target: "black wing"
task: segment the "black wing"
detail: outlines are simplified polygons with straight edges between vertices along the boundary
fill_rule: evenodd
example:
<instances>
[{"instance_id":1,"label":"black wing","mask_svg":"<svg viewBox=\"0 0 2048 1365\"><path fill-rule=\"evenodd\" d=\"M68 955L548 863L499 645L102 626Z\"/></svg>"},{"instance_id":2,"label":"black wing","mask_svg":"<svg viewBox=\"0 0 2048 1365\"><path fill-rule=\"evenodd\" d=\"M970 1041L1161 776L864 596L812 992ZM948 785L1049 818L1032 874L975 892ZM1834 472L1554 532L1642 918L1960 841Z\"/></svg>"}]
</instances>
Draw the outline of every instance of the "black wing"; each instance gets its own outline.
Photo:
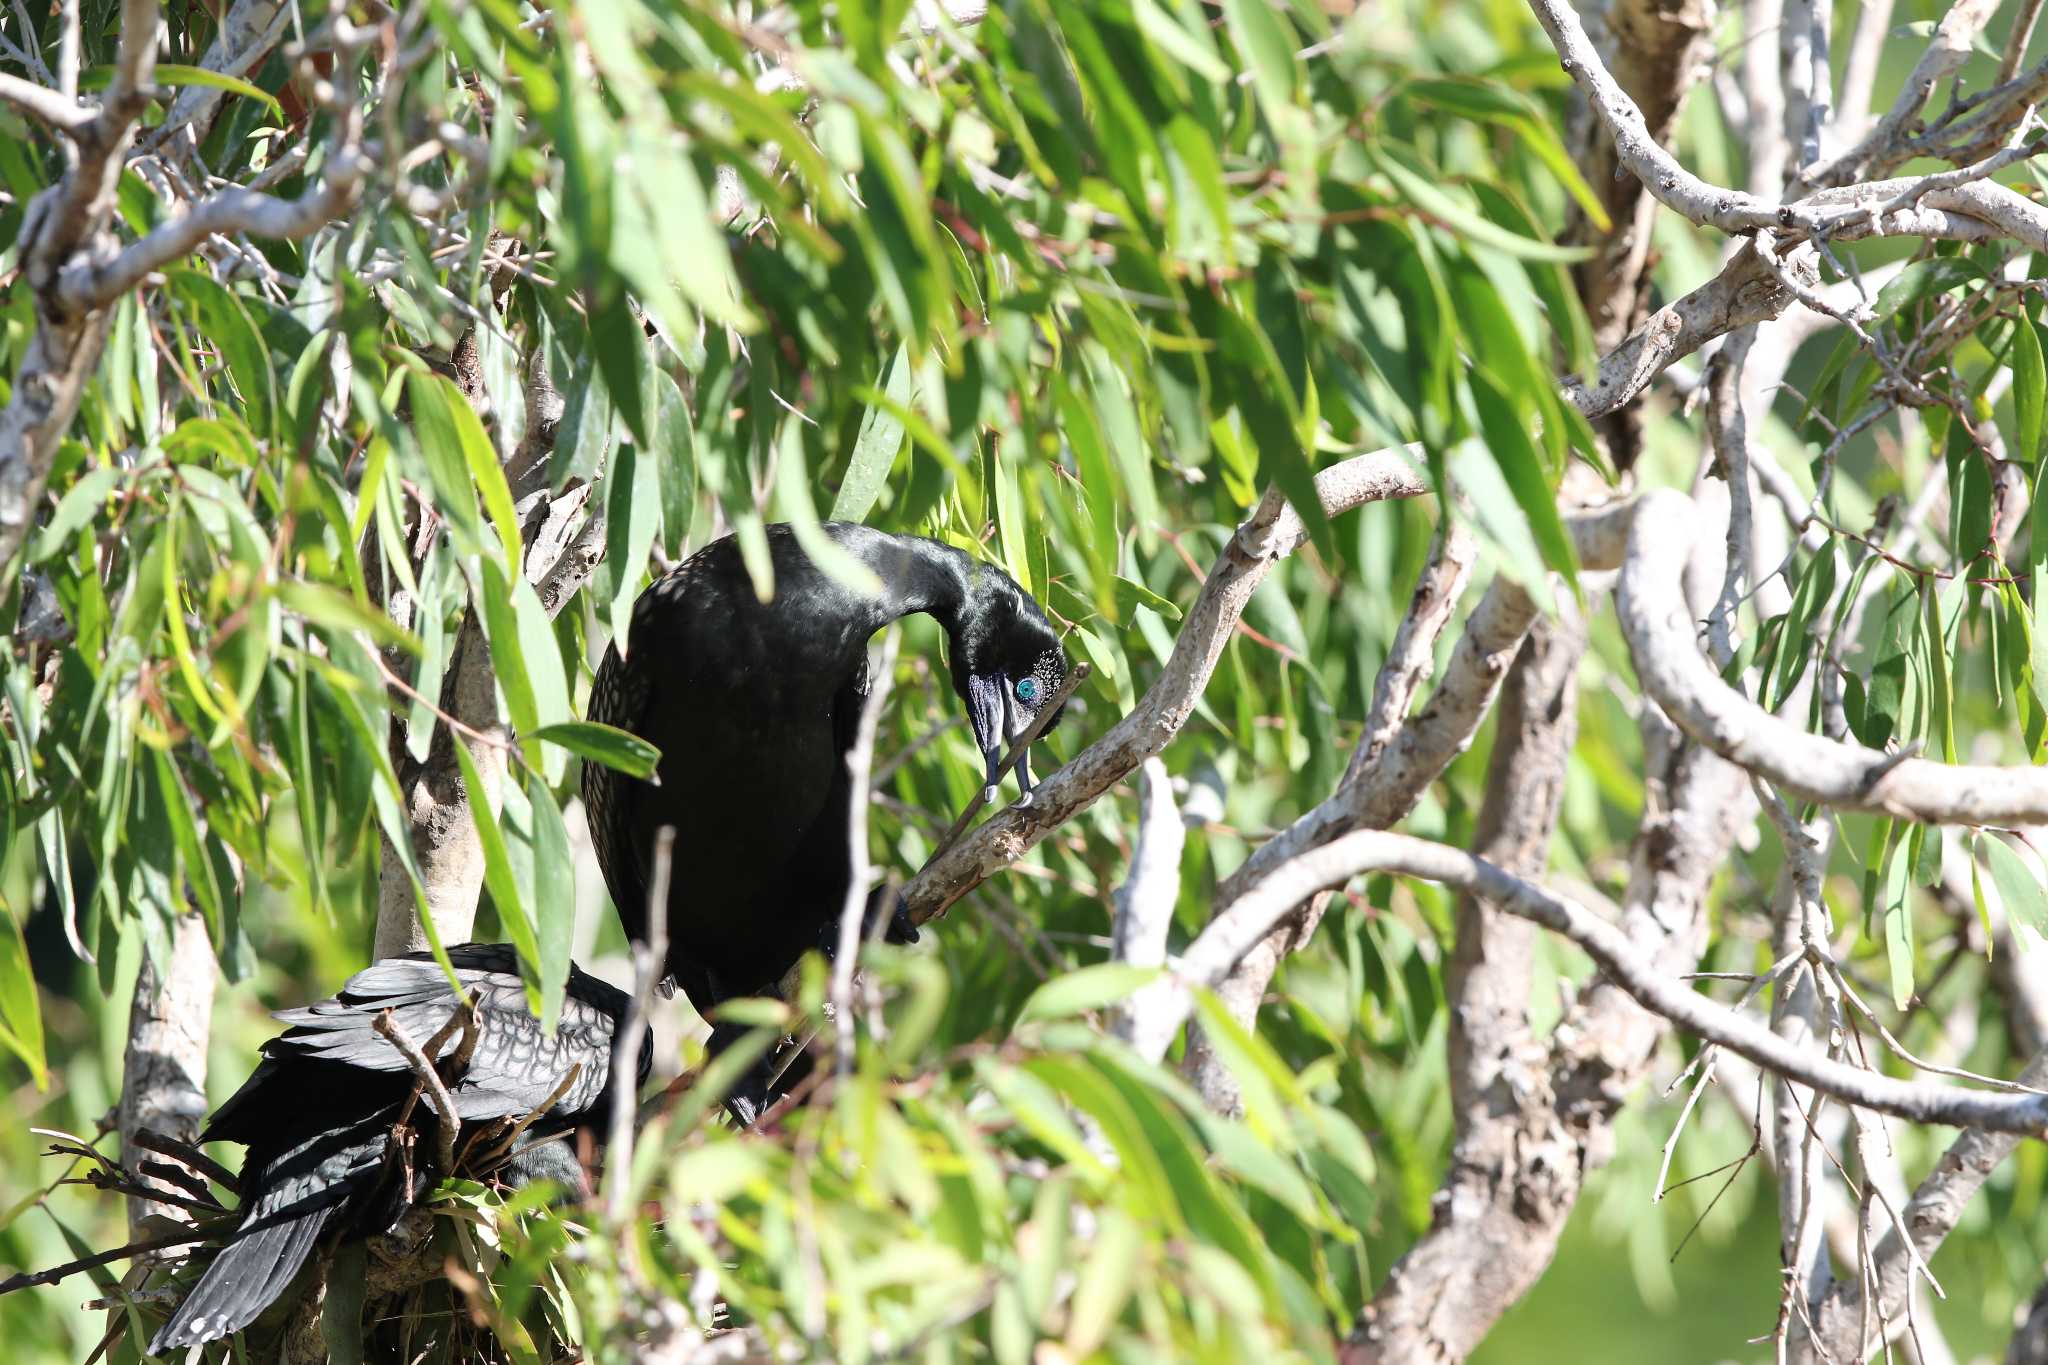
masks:
<instances>
[{"instance_id":1,"label":"black wing","mask_svg":"<svg viewBox=\"0 0 2048 1365\"><path fill-rule=\"evenodd\" d=\"M548 1038L529 1008L510 945L461 945L448 953L465 992L476 1002L478 1038L467 1068L450 1087L460 1117L469 1122L524 1114L541 1105L575 1071L551 1114L559 1120L592 1108L606 1088L615 1031L627 1005L625 994L573 967L555 1036ZM381 960L350 979L335 998L275 1016L292 1027L265 1046L265 1060L251 1080L215 1114L209 1133L232 1137L241 1127L242 1109L254 1102L265 1081L296 1061L328 1062L367 1072L398 1073L410 1069L404 1057L374 1025L386 1010L410 1040L424 1048L449 1022L458 1007L444 972L428 953ZM446 1057L461 1045L459 1031L444 1041L436 1055Z\"/></svg>"}]
</instances>

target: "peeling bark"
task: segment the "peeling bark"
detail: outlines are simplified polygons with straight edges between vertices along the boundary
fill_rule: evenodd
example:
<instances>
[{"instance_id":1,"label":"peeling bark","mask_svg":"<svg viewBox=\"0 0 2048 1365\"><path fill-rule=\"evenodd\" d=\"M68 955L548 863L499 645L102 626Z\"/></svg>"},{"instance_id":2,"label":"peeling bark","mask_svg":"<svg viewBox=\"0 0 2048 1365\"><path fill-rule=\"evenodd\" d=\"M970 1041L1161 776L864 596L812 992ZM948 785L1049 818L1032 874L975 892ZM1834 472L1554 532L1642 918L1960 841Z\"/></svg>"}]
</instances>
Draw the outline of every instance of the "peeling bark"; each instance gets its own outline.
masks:
<instances>
[{"instance_id":1,"label":"peeling bark","mask_svg":"<svg viewBox=\"0 0 2048 1365\"><path fill-rule=\"evenodd\" d=\"M1527 1007L1536 928L1466 893L1457 900L1455 947L1446 969L1449 1069L1456 1134L1445 1180L1434 1198L1432 1227L1396 1266L1365 1314L1364 1360L1462 1359L1483 1339L1503 1311L1521 1298L1547 1267L1578 1187L1579 1152L1551 1106L1546 1049L1530 1030ZM1511 872L1531 879L1542 873L1562 801L1566 761L1576 736L1576 673L1586 645L1586 621L1570 610L1558 621L1539 624L1526 640L1499 699L1499 729L1473 851Z\"/></svg>"},{"instance_id":2,"label":"peeling bark","mask_svg":"<svg viewBox=\"0 0 2048 1365\"><path fill-rule=\"evenodd\" d=\"M145 1128L188 1143L195 1142L208 1110L205 1082L211 1011L218 972L204 922L194 913L175 920L164 960L160 965L145 952L134 993L123 1070L123 1089L117 1116L124 1160L134 1169L142 1153L131 1143L136 1132ZM159 1216L189 1223L191 1217L177 1206L130 1197L129 1228L139 1240L144 1218ZM174 1188L145 1175L141 1183L152 1188Z\"/></svg>"}]
</instances>

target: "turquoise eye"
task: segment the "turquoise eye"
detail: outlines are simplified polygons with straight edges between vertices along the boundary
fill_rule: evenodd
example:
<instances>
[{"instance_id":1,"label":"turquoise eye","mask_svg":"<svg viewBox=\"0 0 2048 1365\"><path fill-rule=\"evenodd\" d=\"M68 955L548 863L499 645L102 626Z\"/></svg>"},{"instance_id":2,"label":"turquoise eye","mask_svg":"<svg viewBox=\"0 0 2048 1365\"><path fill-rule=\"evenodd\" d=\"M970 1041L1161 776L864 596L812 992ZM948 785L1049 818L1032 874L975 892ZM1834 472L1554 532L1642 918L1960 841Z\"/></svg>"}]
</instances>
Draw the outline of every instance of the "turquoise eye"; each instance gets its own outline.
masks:
<instances>
[{"instance_id":1,"label":"turquoise eye","mask_svg":"<svg viewBox=\"0 0 2048 1365\"><path fill-rule=\"evenodd\" d=\"M1024 677L1015 684L1015 694L1020 701L1028 705L1036 703L1043 694L1042 686L1035 677Z\"/></svg>"}]
</instances>

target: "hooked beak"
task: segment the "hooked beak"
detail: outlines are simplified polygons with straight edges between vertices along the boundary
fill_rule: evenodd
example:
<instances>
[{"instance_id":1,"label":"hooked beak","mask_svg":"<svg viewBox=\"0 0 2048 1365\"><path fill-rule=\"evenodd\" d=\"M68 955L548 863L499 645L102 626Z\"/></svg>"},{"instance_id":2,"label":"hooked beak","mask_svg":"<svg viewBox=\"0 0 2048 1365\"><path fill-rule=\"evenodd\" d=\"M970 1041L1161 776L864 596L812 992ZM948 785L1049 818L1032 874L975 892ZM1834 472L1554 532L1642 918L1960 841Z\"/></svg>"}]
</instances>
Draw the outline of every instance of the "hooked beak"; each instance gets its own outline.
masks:
<instances>
[{"instance_id":1,"label":"hooked beak","mask_svg":"<svg viewBox=\"0 0 2048 1365\"><path fill-rule=\"evenodd\" d=\"M969 721L985 764L984 801L993 803L997 795L997 774L1001 760L1006 728L1006 692L1000 680L969 675L967 690Z\"/></svg>"}]
</instances>

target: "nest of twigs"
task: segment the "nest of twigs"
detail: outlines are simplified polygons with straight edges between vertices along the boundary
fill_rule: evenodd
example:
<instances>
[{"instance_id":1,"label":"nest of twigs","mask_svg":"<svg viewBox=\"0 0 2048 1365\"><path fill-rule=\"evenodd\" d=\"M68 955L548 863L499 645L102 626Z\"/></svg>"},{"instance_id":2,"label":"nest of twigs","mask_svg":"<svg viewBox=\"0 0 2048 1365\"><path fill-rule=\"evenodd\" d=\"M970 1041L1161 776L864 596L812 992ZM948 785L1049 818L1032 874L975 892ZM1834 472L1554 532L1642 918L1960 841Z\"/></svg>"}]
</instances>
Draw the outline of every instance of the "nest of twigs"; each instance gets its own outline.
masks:
<instances>
[{"instance_id":1,"label":"nest of twigs","mask_svg":"<svg viewBox=\"0 0 2048 1365\"><path fill-rule=\"evenodd\" d=\"M500 1258L503 1188L496 1178L510 1156L506 1132L525 1127L523 1119L472 1134L456 1158L456 1175L417 1200L391 1231L364 1239L341 1238L317 1249L293 1286L244 1333L200 1348L201 1363L279 1360L295 1365L324 1361L404 1361L414 1365L578 1359L562 1330L563 1314L542 1284L518 1317L507 1317L490 1284ZM240 1221L236 1177L192 1145L144 1129L133 1140L140 1153L129 1163L118 1162L75 1135L39 1129L51 1142L46 1154L75 1164L57 1184L86 1186L115 1197L144 1199L165 1210L140 1220L137 1241L53 1267L0 1280L0 1295L94 1272L102 1294L86 1306L108 1312L107 1329L83 1365L126 1365L143 1359L148 1340L232 1237ZM395 1178L411 1179L418 1125L397 1128L387 1154ZM527 1207L518 1216L559 1217L559 1211ZM117 1280L105 1268L125 1260L130 1268ZM505 1348L503 1335L516 1338L515 1350Z\"/></svg>"}]
</instances>

